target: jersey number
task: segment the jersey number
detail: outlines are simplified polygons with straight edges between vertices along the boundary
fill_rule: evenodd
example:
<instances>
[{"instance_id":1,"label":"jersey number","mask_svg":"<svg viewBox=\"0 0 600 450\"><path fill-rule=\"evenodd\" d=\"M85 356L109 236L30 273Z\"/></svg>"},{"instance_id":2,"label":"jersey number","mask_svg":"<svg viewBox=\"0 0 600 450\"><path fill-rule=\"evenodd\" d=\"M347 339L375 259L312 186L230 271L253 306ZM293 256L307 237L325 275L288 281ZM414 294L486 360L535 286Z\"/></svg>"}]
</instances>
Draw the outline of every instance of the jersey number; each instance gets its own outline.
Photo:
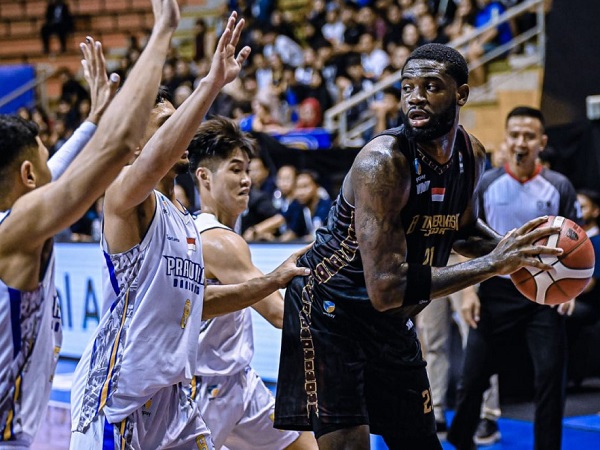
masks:
<instances>
[{"instance_id":1,"label":"jersey number","mask_svg":"<svg viewBox=\"0 0 600 450\"><path fill-rule=\"evenodd\" d=\"M432 412L432 408L431 395L430 389L429 389L422 391L423 402L424 414L427 414Z\"/></svg>"},{"instance_id":2,"label":"jersey number","mask_svg":"<svg viewBox=\"0 0 600 450\"><path fill-rule=\"evenodd\" d=\"M434 247L430 247L425 250L425 257L422 265L433 266L434 251L435 249Z\"/></svg>"}]
</instances>

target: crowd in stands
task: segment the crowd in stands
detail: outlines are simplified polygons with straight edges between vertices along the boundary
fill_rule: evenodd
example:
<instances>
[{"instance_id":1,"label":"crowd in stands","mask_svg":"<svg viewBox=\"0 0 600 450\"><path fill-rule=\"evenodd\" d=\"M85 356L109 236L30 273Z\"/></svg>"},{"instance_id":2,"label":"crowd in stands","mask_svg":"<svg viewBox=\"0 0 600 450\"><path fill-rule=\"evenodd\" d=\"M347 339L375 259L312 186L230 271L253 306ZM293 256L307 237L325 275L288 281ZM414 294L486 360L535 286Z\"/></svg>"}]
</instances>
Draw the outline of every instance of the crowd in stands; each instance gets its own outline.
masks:
<instances>
[{"instance_id":1,"label":"crowd in stands","mask_svg":"<svg viewBox=\"0 0 600 450\"><path fill-rule=\"evenodd\" d=\"M252 53L239 78L224 89L212 106L209 115L220 115L237 119L244 131L280 136L293 131L307 132L323 127L324 111L359 92L368 90L378 81L398 71L414 47L431 42L446 43L488 23L518 0L308 0L302 9L278 9L275 1L231 0L219 18L198 18L195 28L193 59L181 56L178 49L173 47L163 69L162 84L167 87L176 108L190 95L197 82L207 73L216 40L230 9L237 9L247 21L241 44L252 47ZM62 94L53 112L49 114L38 107L31 109L22 108L18 113L37 122L40 127L40 137L53 154L85 118L90 105L87 91L67 68L58 72L62 85ZM376 127L364 134L363 142L382 130L399 125L401 121L398 109L400 94L399 85L395 84L349 110L346 118L350 127L368 115L376 119ZM505 25L492 30L462 50L468 61L478 58L485 49L504 43L512 34L511 26ZM131 35L125 54L111 67L124 79L147 41L148 33L139 36ZM285 224L273 225L257 234L248 233L246 229L260 222L245 226L242 230L249 239L301 238L314 227L308 226L291 234L285 231ZM89 240L92 221L100 215L97 211L91 211L82 234L76 233L75 239ZM471 83L481 83L486 75L473 70ZM308 179L318 185L315 174L300 174L299 180ZM513 23L515 29L531 27L530 23ZM270 167L269 177L276 179L276 167ZM278 190L260 188L270 197ZM313 204L312 215L322 208ZM325 199L333 192L318 198Z\"/></svg>"}]
</instances>

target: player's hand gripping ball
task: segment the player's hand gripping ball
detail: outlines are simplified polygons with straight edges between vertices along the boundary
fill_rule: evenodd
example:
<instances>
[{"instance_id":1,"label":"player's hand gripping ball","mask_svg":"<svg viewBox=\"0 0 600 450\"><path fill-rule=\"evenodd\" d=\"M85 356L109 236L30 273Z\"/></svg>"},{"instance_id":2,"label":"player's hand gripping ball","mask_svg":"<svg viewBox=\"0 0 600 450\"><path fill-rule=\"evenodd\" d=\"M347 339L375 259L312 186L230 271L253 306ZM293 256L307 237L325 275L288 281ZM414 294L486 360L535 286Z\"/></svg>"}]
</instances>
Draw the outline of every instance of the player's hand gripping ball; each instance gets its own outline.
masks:
<instances>
[{"instance_id":1,"label":"player's hand gripping ball","mask_svg":"<svg viewBox=\"0 0 600 450\"><path fill-rule=\"evenodd\" d=\"M563 252L560 256L546 255L537 256L542 262L552 265L553 269L549 271L544 271L531 267L524 267L511 274L511 279L519 291L527 298L540 304L554 305L568 301L578 296L585 288L591 279L594 269L595 259L593 246L585 231L573 221L560 216L550 216L547 221L538 227L560 226L560 232L541 239L535 244L562 248Z\"/></svg>"}]
</instances>

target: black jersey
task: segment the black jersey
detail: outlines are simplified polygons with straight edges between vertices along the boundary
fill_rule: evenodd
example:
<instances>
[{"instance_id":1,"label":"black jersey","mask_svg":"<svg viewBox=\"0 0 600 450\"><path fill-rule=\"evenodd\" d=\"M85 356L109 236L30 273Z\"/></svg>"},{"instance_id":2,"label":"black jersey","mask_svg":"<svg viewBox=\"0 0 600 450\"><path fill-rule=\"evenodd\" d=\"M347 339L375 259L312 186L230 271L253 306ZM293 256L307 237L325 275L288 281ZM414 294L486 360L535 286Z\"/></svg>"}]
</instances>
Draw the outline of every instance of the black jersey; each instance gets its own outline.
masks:
<instances>
[{"instance_id":1,"label":"black jersey","mask_svg":"<svg viewBox=\"0 0 600 450\"><path fill-rule=\"evenodd\" d=\"M401 214L407 242L407 262L435 266L446 266L462 214L474 192L474 154L468 134L460 127L451 159L442 167L418 149L416 143L406 136L404 126L383 132L398 139L398 147L410 163L411 187L409 200ZM327 226L317 231L314 247L301 259L301 264L313 269L317 289L332 299L368 301L363 267L355 231L354 207L348 203L340 192L329 213Z\"/></svg>"}]
</instances>

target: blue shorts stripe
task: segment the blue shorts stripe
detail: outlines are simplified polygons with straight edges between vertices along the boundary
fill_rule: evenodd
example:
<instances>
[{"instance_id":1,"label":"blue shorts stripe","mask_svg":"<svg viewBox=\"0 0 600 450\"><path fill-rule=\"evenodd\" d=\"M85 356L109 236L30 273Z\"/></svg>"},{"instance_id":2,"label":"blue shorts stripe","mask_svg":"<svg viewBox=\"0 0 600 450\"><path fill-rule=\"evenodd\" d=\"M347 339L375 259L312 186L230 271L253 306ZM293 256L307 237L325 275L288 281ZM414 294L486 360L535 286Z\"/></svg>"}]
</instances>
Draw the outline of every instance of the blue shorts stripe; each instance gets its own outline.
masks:
<instances>
[{"instance_id":1,"label":"blue shorts stripe","mask_svg":"<svg viewBox=\"0 0 600 450\"><path fill-rule=\"evenodd\" d=\"M8 287L10 303L11 313L11 322L13 345L13 358L17 356L21 349L21 322L20 318L21 312L21 291Z\"/></svg>"}]
</instances>

